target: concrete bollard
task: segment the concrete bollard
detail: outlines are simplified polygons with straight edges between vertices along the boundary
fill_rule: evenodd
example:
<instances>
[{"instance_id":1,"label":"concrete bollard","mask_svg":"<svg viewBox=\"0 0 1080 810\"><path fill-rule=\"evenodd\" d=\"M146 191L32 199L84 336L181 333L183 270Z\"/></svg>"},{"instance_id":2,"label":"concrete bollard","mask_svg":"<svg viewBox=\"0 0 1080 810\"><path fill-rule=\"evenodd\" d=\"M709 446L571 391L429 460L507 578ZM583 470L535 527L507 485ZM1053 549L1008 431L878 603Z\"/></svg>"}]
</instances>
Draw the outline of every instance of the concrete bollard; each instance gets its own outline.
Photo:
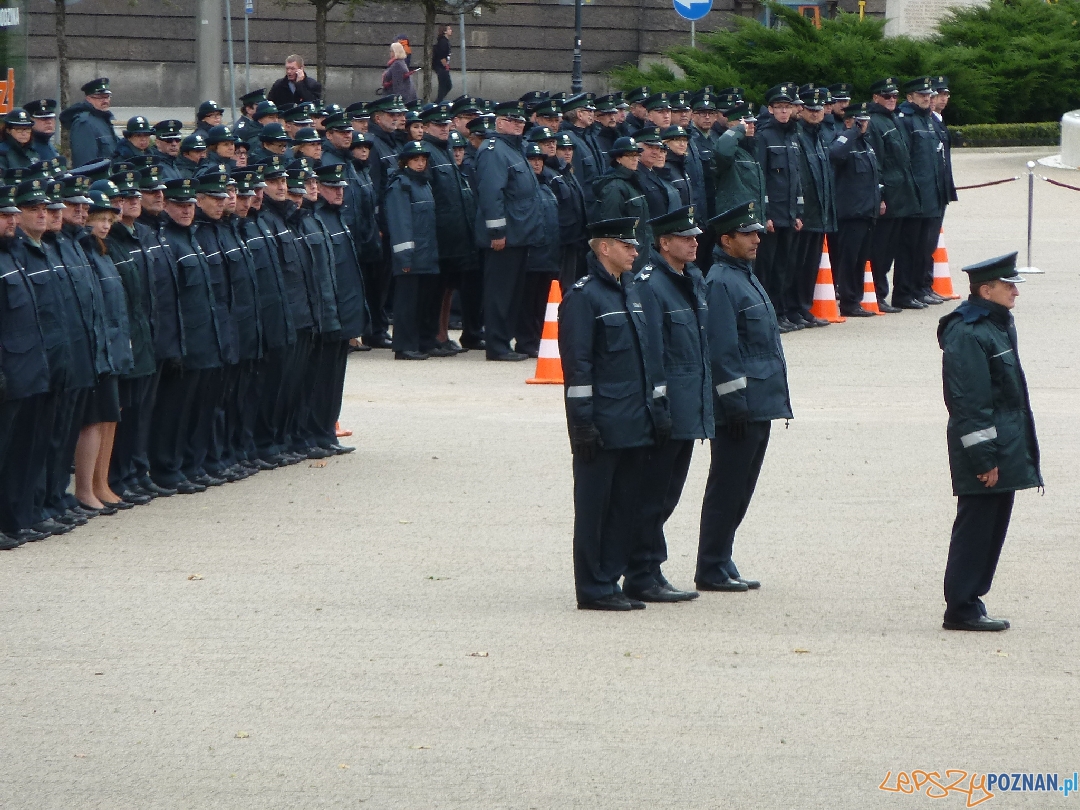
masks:
<instances>
[{"instance_id":1,"label":"concrete bollard","mask_svg":"<svg viewBox=\"0 0 1080 810\"><path fill-rule=\"evenodd\" d=\"M1070 167L1080 167L1080 109L1064 113L1061 120L1061 163Z\"/></svg>"}]
</instances>

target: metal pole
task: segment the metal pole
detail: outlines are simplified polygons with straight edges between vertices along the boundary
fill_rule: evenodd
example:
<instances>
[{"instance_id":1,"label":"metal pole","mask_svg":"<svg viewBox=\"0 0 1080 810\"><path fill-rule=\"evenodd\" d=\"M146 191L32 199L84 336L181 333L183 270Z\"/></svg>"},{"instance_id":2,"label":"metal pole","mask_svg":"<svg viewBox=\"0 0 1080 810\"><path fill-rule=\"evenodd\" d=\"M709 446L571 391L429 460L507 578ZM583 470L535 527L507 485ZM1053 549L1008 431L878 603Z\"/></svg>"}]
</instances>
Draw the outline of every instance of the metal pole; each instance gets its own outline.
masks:
<instances>
[{"instance_id":1,"label":"metal pole","mask_svg":"<svg viewBox=\"0 0 1080 810\"><path fill-rule=\"evenodd\" d=\"M695 21L690 21L690 43L692 48L696 48L695 39L695 28L696 24Z\"/></svg>"},{"instance_id":2,"label":"metal pole","mask_svg":"<svg viewBox=\"0 0 1080 810\"><path fill-rule=\"evenodd\" d=\"M1026 248L1027 262L1027 266L1019 269L1019 272L1027 274L1043 274L1042 270L1032 266L1033 213L1034 169L1036 165L1035 162L1030 161L1026 164L1028 171L1028 203L1027 226L1027 243Z\"/></svg>"},{"instance_id":3,"label":"metal pole","mask_svg":"<svg viewBox=\"0 0 1080 810\"><path fill-rule=\"evenodd\" d=\"M460 55L462 83L462 95L468 95L466 56L465 14L464 11L464 3L462 9L459 15Z\"/></svg>"},{"instance_id":4,"label":"metal pole","mask_svg":"<svg viewBox=\"0 0 1080 810\"><path fill-rule=\"evenodd\" d=\"M250 93L250 69L249 46L249 18L250 14L245 7L244 22L244 37L245 59L245 94Z\"/></svg>"},{"instance_id":5,"label":"metal pole","mask_svg":"<svg viewBox=\"0 0 1080 810\"><path fill-rule=\"evenodd\" d=\"M235 70L232 29L231 0L225 0L225 13L226 17L225 21L227 38L227 46L229 73L230 91L230 105L231 120L235 122L237 118L236 111L236 93Z\"/></svg>"},{"instance_id":6,"label":"metal pole","mask_svg":"<svg viewBox=\"0 0 1080 810\"><path fill-rule=\"evenodd\" d=\"M222 98L222 71L223 57L222 48L224 16L224 0L196 0L195 14L196 42L195 54L196 58L196 85L197 103L206 100Z\"/></svg>"},{"instance_id":7,"label":"metal pole","mask_svg":"<svg viewBox=\"0 0 1080 810\"><path fill-rule=\"evenodd\" d=\"M582 33L582 4L583 0L575 0L575 37L573 63L571 90L572 94L577 94L581 93L583 89L581 57Z\"/></svg>"}]
</instances>

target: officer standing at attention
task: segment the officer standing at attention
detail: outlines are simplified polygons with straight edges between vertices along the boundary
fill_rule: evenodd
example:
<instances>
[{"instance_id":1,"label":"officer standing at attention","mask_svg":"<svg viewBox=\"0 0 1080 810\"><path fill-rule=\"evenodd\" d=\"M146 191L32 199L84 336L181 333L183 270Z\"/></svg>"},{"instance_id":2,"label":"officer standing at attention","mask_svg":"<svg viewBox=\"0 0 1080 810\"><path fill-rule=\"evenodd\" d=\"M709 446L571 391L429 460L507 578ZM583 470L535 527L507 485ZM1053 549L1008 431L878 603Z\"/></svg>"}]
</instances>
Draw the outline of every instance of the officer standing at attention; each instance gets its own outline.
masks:
<instances>
[{"instance_id":1,"label":"officer standing at attention","mask_svg":"<svg viewBox=\"0 0 1080 810\"><path fill-rule=\"evenodd\" d=\"M754 203L749 202L717 216L708 224L718 234L713 266L707 276L709 320L708 341L715 394L714 407L716 430L711 445L712 459L702 507L696 577L697 590L739 592L760 587L759 582L742 578L732 558L733 539L751 501L768 444L772 419L792 419L785 361L775 314L765 290L754 274L753 265L763 228Z\"/></svg>"},{"instance_id":2,"label":"officer standing at attention","mask_svg":"<svg viewBox=\"0 0 1080 810\"><path fill-rule=\"evenodd\" d=\"M31 147L33 122L25 109L15 108L4 115L2 120L4 128L3 140L0 144L0 171L15 168L26 168L40 159Z\"/></svg>"},{"instance_id":3,"label":"officer standing at attention","mask_svg":"<svg viewBox=\"0 0 1080 810\"><path fill-rule=\"evenodd\" d=\"M205 138L211 129L216 126L222 125L224 109L213 100L208 100L201 103L196 111L197 122L194 132L203 135Z\"/></svg>"},{"instance_id":4,"label":"officer standing at attention","mask_svg":"<svg viewBox=\"0 0 1080 810\"><path fill-rule=\"evenodd\" d=\"M174 179L179 179L181 175L175 164L180 152L182 122L176 119L168 119L155 123L154 128L154 146L149 149L149 154L157 159L160 170L160 178L162 182Z\"/></svg>"},{"instance_id":5,"label":"officer standing at attention","mask_svg":"<svg viewBox=\"0 0 1080 810\"><path fill-rule=\"evenodd\" d=\"M574 284L559 307L559 347L565 383L565 405L573 459L574 483L574 569L578 609L622 611L645 608L645 603L625 597L618 583L626 569L629 543L639 519L639 505L648 448L670 439L671 423L662 358L662 332L656 318L647 316L639 286L624 282L636 259L635 219L623 218L590 224L589 275Z\"/></svg>"},{"instance_id":6,"label":"officer standing at attention","mask_svg":"<svg viewBox=\"0 0 1080 810\"><path fill-rule=\"evenodd\" d=\"M33 123L31 147L37 155L39 160L51 160L59 155L51 140L56 131L56 117L57 102L52 99L41 99L28 102L23 106Z\"/></svg>"},{"instance_id":7,"label":"officer standing at attention","mask_svg":"<svg viewBox=\"0 0 1080 810\"><path fill-rule=\"evenodd\" d=\"M620 125L623 136L634 137L640 128L648 124L647 110L644 103L646 99L650 97L650 90L646 85L626 92L623 97L629 105L629 110L627 116Z\"/></svg>"},{"instance_id":8,"label":"officer standing at attention","mask_svg":"<svg viewBox=\"0 0 1080 810\"><path fill-rule=\"evenodd\" d=\"M135 116L129 119L122 133L124 138L118 143L112 158L115 161L128 161L135 157L147 154L150 147L150 138L154 133L154 129L146 118L142 116Z\"/></svg>"},{"instance_id":9,"label":"officer standing at attention","mask_svg":"<svg viewBox=\"0 0 1080 810\"><path fill-rule=\"evenodd\" d=\"M234 135L244 141L248 141L256 132L258 127L253 117L258 105L266 100L265 93L265 88L260 88L239 96L241 107L241 116L232 124L232 130Z\"/></svg>"},{"instance_id":10,"label":"officer standing at attention","mask_svg":"<svg viewBox=\"0 0 1080 810\"><path fill-rule=\"evenodd\" d=\"M585 194L587 210L591 210L595 203L593 188L594 181L603 174L603 153L593 133L593 127L596 109L592 102L592 95L583 93L570 97L562 106L564 121L560 131L569 134L574 144L573 164L574 172Z\"/></svg>"},{"instance_id":11,"label":"officer standing at attention","mask_svg":"<svg viewBox=\"0 0 1080 810\"><path fill-rule=\"evenodd\" d=\"M651 264L635 277L635 287L640 287L647 314L655 307L655 315L663 324L663 357L672 424L671 439L649 449L640 501L641 514L631 546L623 590L627 596L645 602L672 602L694 600L699 594L676 589L664 576L660 566L668 559L664 525L679 503L691 460L695 440L713 439L714 427L711 372L707 339L708 311L704 278L694 262L700 228L696 227L694 206L686 206L649 222L656 240Z\"/></svg>"},{"instance_id":12,"label":"officer standing at attention","mask_svg":"<svg viewBox=\"0 0 1080 810\"><path fill-rule=\"evenodd\" d=\"M971 297L939 321L938 342L943 351L944 399L949 412L947 435L953 490L958 499L944 580L945 611L943 627L950 630L1001 631L1011 626L1007 620L990 618L981 599L990 589L1009 523L1016 491L1043 486L1039 452L1026 381L1019 359L1016 330L1011 312L1018 294L1016 284L1026 280L1016 273L1016 252L962 268L969 276Z\"/></svg>"},{"instance_id":13,"label":"officer standing at attention","mask_svg":"<svg viewBox=\"0 0 1080 810\"><path fill-rule=\"evenodd\" d=\"M529 246L540 243L539 182L523 156L521 137L525 121L525 110L519 101L498 104L495 109L495 134L479 148L476 159L478 210L476 221L476 239L483 252L486 359L493 361L519 361L528 359L528 355L511 349L510 342L517 325L523 300L525 277Z\"/></svg>"},{"instance_id":14,"label":"officer standing at attention","mask_svg":"<svg viewBox=\"0 0 1080 810\"><path fill-rule=\"evenodd\" d=\"M77 103L63 111L60 116L60 123L69 130L73 166L78 167L102 159L111 159L119 142L112 126L113 114L109 111L111 104L111 92L108 78L97 78L83 85L81 89L85 96L85 100Z\"/></svg>"}]
</instances>

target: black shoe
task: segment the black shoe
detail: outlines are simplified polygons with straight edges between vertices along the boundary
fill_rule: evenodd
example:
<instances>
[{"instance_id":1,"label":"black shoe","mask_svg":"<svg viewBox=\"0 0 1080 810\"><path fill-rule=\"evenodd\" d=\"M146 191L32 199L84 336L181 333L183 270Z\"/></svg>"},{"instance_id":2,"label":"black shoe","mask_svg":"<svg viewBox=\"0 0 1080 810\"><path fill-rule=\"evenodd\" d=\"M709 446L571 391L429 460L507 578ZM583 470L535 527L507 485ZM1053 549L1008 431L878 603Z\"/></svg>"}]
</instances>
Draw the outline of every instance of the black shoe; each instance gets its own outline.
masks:
<instances>
[{"instance_id":1,"label":"black shoe","mask_svg":"<svg viewBox=\"0 0 1080 810\"><path fill-rule=\"evenodd\" d=\"M916 298L917 300L927 305L938 305L944 303L944 299L932 294L925 294Z\"/></svg>"},{"instance_id":2,"label":"black shoe","mask_svg":"<svg viewBox=\"0 0 1080 810\"><path fill-rule=\"evenodd\" d=\"M308 459L316 460L328 458L335 454L332 451L316 446L309 449L306 455Z\"/></svg>"},{"instance_id":3,"label":"black shoe","mask_svg":"<svg viewBox=\"0 0 1080 810\"><path fill-rule=\"evenodd\" d=\"M176 485L176 491L180 494L195 494L204 492L207 490L207 486L194 481L185 480Z\"/></svg>"},{"instance_id":4,"label":"black shoe","mask_svg":"<svg viewBox=\"0 0 1080 810\"><path fill-rule=\"evenodd\" d=\"M146 492L157 497L170 497L178 493L175 488L164 487L152 482L144 482L141 486Z\"/></svg>"},{"instance_id":5,"label":"black shoe","mask_svg":"<svg viewBox=\"0 0 1080 810\"><path fill-rule=\"evenodd\" d=\"M356 352L367 352L372 351L372 347L364 344L360 341L354 342L350 341L348 349L349 353Z\"/></svg>"},{"instance_id":6,"label":"black shoe","mask_svg":"<svg viewBox=\"0 0 1080 810\"><path fill-rule=\"evenodd\" d=\"M147 495L138 494L129 489L121 493L120 492L121 498L125 501L135 505L145 505L150 503L153 498Z\"/></svg>"},{"instance_id":7,"label":"black shoe","mask_svg":"<svg viewBox=\"0 0 1080 810\"><path fill-rule=\"evenodd\" d=\"M578 603L578 610L617 611L628 611L636 609L633 602L621 593L615 593L593 601ZM643 609L645 604L638 602L639 603Z\"/></svg>"},{"instance_id":8,"label":"black shoe","mask_svg":"<svg viewBox=\"0 0 1080 810\"><path fill-rule=\"evenodd\" d=\"M417 351L403 351L394 353L395 360L425 360L429 358L429 355L425 353Z\"/></svg>"},{"instance_id":9,"label":"black shoe","mask_svg":"<svg viewBox=\"0 0 1080 810\"><path fill-rule=\"evenodd\" d=\"M424 352L431 357L447 357L454 356L458 353L451 348L438 345Z\"/></svg>"},{"instance_id":10,"label":"black shoe","mask_svg":"<svg viewBox=\"0 0 1080 810\"><path fill-rule=\"evenodd\" d=\"M749 590L753 590L760 589L761 585L760 581L753 580L749 580L740 576L733 579L736 581L745 584Z\"/></svg>"},{"instance_id":11,"label":"black shoe","mask_svg":"<svg viewBox=\"0 0 1080 810\"><path fill-rule=\"evenodd\" d=\"M803 324L808 328L813 328L831 325L829 321L812 315L807 313L799 313L796 317L800 319ZM799 322L792 318L788 318L794 323Z\"/></svg>"},{"instance_id":12,"label":"black shoe","mask_svg":"<svg viewBox=\"0 0 1080 810\"><path fill-rule=\"evenodd\" d=\"M21 540L3 533L0 533L0 550L12 550L20 546L25 544L26 540Z\"/></svg>"},{"instance_id":13,"label":"black shoe","mask_svg":"<svg viewBox=\"0 0 1080 810\"><path fill-rule=\"evenodd\" d=\"M878 299L878 306L882 313L895 314L902 311L899 307L893 306L882 299Z\"/></svg>"},{"instance_id":14,"label":"black shoe","mask_svg":"<svg viewBox=\"0 0 1080 810\"><path fill-rule=\"evenodd\" d=\"M440 348L448 349L455 353L455 354L467 352L469 350L463 347L459 342L449 339L440 344Z\"/></svg>"},{"instance_id":15,"label":"black shoe","mask_svg":"<svg viewBox=\"0 0 1080 810\"><path fill-rule=\"evenodd\" d=\"M115 514L119 510L108 505L104 505L102 509L96 509L77 501L78 506L82 511L86 512L88 517L92 517L100 515L105 515L107 516Z\"/></svg>"},{"instance_id":16,"label":"black shoe","mask_svg":"<svg viewBox=\"0 0 1080 810\"><path fill-rule=\"evenodd\" d=\"M994 632L1003 631L1007 629L1011 626L1008 620L1000 619L994 619L984 615L974 619L959 621L953 621L945 620L942 625L943 629L965 631L977 631Z\"/></svg>"},{"instance_id":17,"label":"black shoe","mask_svg":"<svg viewBox=\"0 0 1080 810\"><path fill-rule=\"evenodd\" d=\"M190 480L195 483L208 487L215 486L221 486L227 483L225 479L215 477L205 473L204 475L198 476Z\"/></svg>"},{"instance_id":18,"label":"black shoe","mask_svg":"<svg viewBox=\"0 0 1080 810\"><path fill-rule=\"evenodd\" d=\"M656 576L657 583L663 588L669 591L679 594L682 598L678 601L690 601L699 598L700 594L696 591L686 591L679 589L674 586L661 573Z\"/></svg>"},{"instance_id":19,"label":"black shoe","mask_svg":"<svg viewBox=\"0 0 1080 810\"><path fill-rule=\"evenodd\" d=\"M517 362L529 359L528 355L521 353L512 351L497 355L488 354L485 360L492 361L500 361Z\"/></svg>"},{"instance_id":20,"label":"black shoe","mask_svg":"<svg viewBox=\"0 0 1080 810\"><path fill-rule=\"evenodd\" d=\"M745 582L730 578L719 581L695 581L695 585L698 591L723 592L745 592L749 590L749 586Z\"/></svg>"},{"instance_id":21,"label":"black shoe","mask_svg":"<svg viewBox=\"0 0 1080 810\"><path fill-rule=\"evenodd\" d=\"M644 602L665 603L663 602L673 603L687 600L682 597L682 592L677 591L672 589L668 589L656 584L643 589L624 588L624 594L629 598Z\"/></svg>"},{"instance_id":22,"label":"black shoe","mask_svg":"<svg viewBox=\"0 0 1080 810\"><path fill-rule=\"evenodd\" d=\"M796 323L789 320L785 317L777 317L777 325L781 334L785 334L803 329L804 325L801 323Z\"/></svg>"},{"instance_id":23,"label":"black shoe","mask_svg":"<svg viewBox=\"0 0 1080 810\"><path fill-rule=\"evenodd\" d=\"M75 527L60 523L51 519L47 519L32 525L33 530L45 536L66 534Z\"/></svg>"},{"instance_id":24,"label":"black shoe","mask_svg":"<svg viewBox=\"0 0 1080 810\"><path fill-rule=\"evenodd\" d=\"M854 308L840 308L840 314L845 317L874 317L874 313L868 311L861 306L858 306Z\"/></svg>"},{"instance_id":25,"label":"black shoe","mask_svg":"<svg viewBox=\"0 0 1080 810\"><path fill-rule=\"evenodd\" d=\"M93 508L81 502L77 501L77 506L73 508L73 512L78 515L81 515L89 520L100 515L102 511Z\"/></svg>"},{"instance_id":26,"label":"black shoe","mask_svg":"<svg viewBox=\"0 0 1080 810\"><path fill-rule=\"evenodd\" d=\"M484 350L486 347L486 342L482 339L472 339L461 338L460 345L463 351L474 350Z\"/></svg>"},{"instance_id":27,"label":"black shoe","mask_svg":"<svg viewBox=\"0 0 1080 810\"><path fill-rule=\"evenodd\" d=\"M30 542L36 542L45 539L49 535L27 528L10 533L10 537L20 545Z\"/></svg>"},{"instance_id":28,"label":"black shoe","mask_svg":"<svg viewBox=\"0 0 1080 810\"><path fill-rule=\"evenodd\" d=\"M893 304L901 309L919 310L926 309L928 305L920 301L914 299L900 300L894 299Z\"/></svg>"},{"instance_id":29,"label":"black shoe","mask_svg":"<svg viewBox=\"0 0 1080 810\"><path fill-rule=\"evenodd\" d=\"M255 469L261 471L266 471L276 469L279 465L261 458L257 458L248 463Z\"/></svg>"},{"instance_id":30,"label":"black shoe","mask_svg":"<svg viewBox=\"0 0 1080 810\"><path fill-rule=\"evenodd\" d=\"M88 518L77 513L71 510L68 510L52 519L57 522L74 527L88 524Z\"/></svg>"},{"instance_id":31,"label":"black shoe","mask_svg":"<svg viewBox=\"0 0 1080 810\"><path fill-rule=\"evenodd\" d=\"M384 335L374 336L361 339L364 345L374 349L392 349L392 342L390 338Z\"/></svg>"},{"instance_id":32,"label":"black shoe","mask_svg":"<svg viewBox=\"0 0 1080 810\"><path fill-rule=\"evenodd\" d=\"M327 449L338 455L343 455L351 453L357 449L353 446L346 446L339 444L329 445Z\"/></svg>"},{"instance_id":33,"label":"black shoe","mask_svg":"<svg viewBox=\"0 0 1080 810\"><path fill-rule=\"evenodd\" d=\"M117 510L128 510L134 508L135 504L127 501L122 498L118 501L114 502L101 501L105 506L113 508Z\"/></svg>"}]
</instances>

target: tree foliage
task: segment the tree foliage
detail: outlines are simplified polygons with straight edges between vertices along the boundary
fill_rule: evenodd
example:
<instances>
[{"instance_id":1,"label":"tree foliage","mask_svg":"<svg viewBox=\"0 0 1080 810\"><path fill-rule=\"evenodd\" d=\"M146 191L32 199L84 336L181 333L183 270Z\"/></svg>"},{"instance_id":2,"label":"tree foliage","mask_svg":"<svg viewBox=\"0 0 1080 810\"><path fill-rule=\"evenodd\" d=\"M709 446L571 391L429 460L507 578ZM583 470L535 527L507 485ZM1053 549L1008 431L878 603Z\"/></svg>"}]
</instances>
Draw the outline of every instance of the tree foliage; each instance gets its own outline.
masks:
<instances>
[{"instance_id":1,"label":"tree foliage","mask_svg":"<svg viewBox=\"0 0 1080 810\"><path fill-rule=\"evenodd\" d=\"M665 66L655 65L644 71L629 65L613 71L617 85L626 88L646 84L658 90L711 85L719 89L729 86L743 86L750 101L761 102L768 87L786 81L822 84L849 81L855 86L856 100L869 98L869 85L888 74L904 80L923 74L947 74L953 96L946 114L953 123L1019 122L1056 120L1063 112L1080 107L1080 85L1075 81L1080 61L1080 0L991 0L990 5L952 11L941 21L936 34L928 39L884 36L884 21L842 14L818 27L792 9L769 2L771 12L782 24L772 29L747 18L735 18L733 30L700 35L701 48L677 47L667 54L687 76L680 80Z\"/></svg>"}]
</instances>

